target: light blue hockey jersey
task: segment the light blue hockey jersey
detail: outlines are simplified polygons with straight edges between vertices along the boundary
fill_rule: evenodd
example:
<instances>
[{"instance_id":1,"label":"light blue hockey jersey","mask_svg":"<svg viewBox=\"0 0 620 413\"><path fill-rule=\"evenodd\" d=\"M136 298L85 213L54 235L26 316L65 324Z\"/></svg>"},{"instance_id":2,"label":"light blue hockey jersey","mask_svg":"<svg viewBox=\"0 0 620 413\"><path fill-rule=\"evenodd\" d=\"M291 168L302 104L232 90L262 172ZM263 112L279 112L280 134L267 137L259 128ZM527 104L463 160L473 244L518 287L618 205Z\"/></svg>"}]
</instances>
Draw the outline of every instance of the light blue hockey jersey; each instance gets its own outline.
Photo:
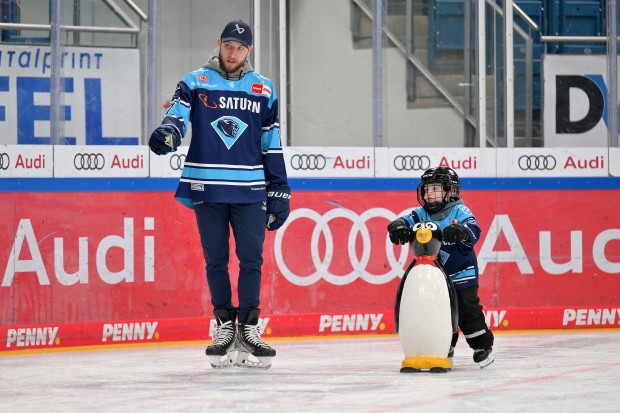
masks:
<instances>
[{"instance_id":1,"label":"light blue hockey jersey","mask_svg":"<svg viewBox=\"0 0 620 413\"><path fill-rule=\"evenodd\" d=\"M178 201L191 208L197 202L242 203L260 202L266 200L266 188L288 184L280 138L277 97L272 82L253 71L247 73L239 80L224 79L217 70L204 67L187 74L178 85L162 125L174 125L184 138L190 121L192 125L192 138L182 174L175 196Z\"/></svg>"},{"instance_id":2,"label":"light blue hockey jersey","mask_svg":"<svg viewBox=\"0 0 620 413\"><path fill-rule=\"evenodd\" d=\"M474 286L478 286L478 278L479 274L477 258L473 247L480 240L481 230L476 221L474 214L464 204L462 200L458 200L449 203L440 211L431 215L422 207L417 207L409 214L402 216L410 227L421 221L434 221L442 231L453 222L465 226L470 236L470 242L443 243L437 258L454 285L457 291Z\"/></svg>"}]
</instances>

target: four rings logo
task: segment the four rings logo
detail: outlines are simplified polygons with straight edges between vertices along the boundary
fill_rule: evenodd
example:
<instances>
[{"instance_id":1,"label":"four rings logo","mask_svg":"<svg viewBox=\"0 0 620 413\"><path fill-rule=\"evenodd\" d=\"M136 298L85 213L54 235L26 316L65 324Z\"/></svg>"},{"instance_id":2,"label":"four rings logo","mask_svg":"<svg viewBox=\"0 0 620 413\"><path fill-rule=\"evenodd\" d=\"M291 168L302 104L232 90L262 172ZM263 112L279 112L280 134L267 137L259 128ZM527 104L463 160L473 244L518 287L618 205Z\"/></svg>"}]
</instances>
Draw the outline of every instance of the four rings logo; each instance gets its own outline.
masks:
<instances>
[{"instance_id":1,"label":"four rings logo","mask_svg":"<svg viewBox=\"0 0 620 413\"><path fill-rule=\"evenodd\" d=\"M420 156L416 155L399 155L394 158L394 166L396 170L401 171L405 170L408 171L421 171L429 169L431 165L431 162L428 156L424 155Z\"/></svg>"},{"instance_id":2,"label":"four rings logo","mask_svg":"<svg viewBox=\"0 0 620 413\"><path fill-rule=\"evenodd\" d=\"M175 154L170 157L170 159L169 163L172 170L182 170L184 166L185 158L186 160L186 155L182 154Z\"/></svg>"},{"instance_id":3,"label":"four rings logo","mask_svg":"<svg viewBox=\"0 0 620 413\"><path fill-rule=\"evenodd\" d=\"M323 155L309 154L301 154L303 155L295 154L291 159L291 167L296 170L323 170L326 166L326 159Z\"/></svg>"},{"instance_id":4,"label":"four rings logo","mask_svg":"<svg viewBox=\"0 0 620 413\"><path fill-rule=\"evenodd\" d=\"M8 154L6 153L0 153L0 170L6 170L9 168L10 164L10 159Z\"/></svg>"},{"instance_id":5,"label":"four rings logo","mask_svg":"<svg viewBox=\"0 0 620 413\"><path fill-rule=\"evenodd\" d=\"M306 208L294 209L285 223L276 233L274 244L274 250L277 264L283 276L290 282L299 286L306 286L314 284L322 278L333 285L345 285L353 282L360 277L365 281L371 284L385 284L402 274L394 268L403 268L406 263L409 245L401 245L399 259L395 257L394 248L386 234L383 243L387 258L390 264L383 274L370 273L366 269L371 257L371 238L366 222L371 219L381 218L389 222L398 217L391 211L384 208L373 208L359 214L345 208L338 208L328 211L322 215L311 209ZM299 275L308 273L308 268L291 269L286 263L282 249L288 244L282 242L287 230L297 219L311 220L315 223L314 229L311 235L309 256L312 260L315 271L308 275ZM334 257L334 235L339 236L341 232L332 231L329 226L331 220L348 220L353 223L348 236L348 251L350 264L352 271L347 274L333 274L330 270L331 264ZM362 240L361 258L356 247L358 239ZM403 215L411 211L402 211L398 216Z\"/></svg>"},{"instance_id":6,"label":"four rings logo","mask_svg":"<svg viewBox=\"0 0 620 413\"><path fill-rule=\"evenodd\" d=\"M83 154L76 154L74 158L74 165L77 170L102 170L105 165L105 158L103 154L99 153L93 154L85 153Z\"/></svg>"},{"instance_id":7,"label":"four rings logo","mask_svg":"<svg viewBox=\"0 0 620 413\"><path fill-rule=\"evenodd\" d=\"M550 155L522 155L518 161L518 165L521 170L551 170L555 169L556 164L556 160L554 156Z\"/></svg>"}]
</instances>

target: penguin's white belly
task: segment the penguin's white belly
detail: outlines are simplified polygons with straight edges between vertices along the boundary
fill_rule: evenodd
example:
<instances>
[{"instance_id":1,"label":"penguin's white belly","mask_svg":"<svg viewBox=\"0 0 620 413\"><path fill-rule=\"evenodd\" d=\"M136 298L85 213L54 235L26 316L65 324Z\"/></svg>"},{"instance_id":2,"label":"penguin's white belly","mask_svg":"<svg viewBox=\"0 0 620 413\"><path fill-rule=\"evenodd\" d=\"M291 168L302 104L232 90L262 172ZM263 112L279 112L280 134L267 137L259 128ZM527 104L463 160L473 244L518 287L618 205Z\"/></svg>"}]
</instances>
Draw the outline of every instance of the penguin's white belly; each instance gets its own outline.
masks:
<instances>
[{"instance_id":1,"label":"penguin's white belly","mask_svg":"<svg viewBox=\"0 0 620 413\"><path fill-rule=\"evenodd\" d=\"M408 275L401 295L399 319L399 336L405 357L446 357L451 343L452 333L451 310L449 293L447 284L443 274L437 267L426 264L421 264L415 266Z\"/></svg>"}]
</instances>

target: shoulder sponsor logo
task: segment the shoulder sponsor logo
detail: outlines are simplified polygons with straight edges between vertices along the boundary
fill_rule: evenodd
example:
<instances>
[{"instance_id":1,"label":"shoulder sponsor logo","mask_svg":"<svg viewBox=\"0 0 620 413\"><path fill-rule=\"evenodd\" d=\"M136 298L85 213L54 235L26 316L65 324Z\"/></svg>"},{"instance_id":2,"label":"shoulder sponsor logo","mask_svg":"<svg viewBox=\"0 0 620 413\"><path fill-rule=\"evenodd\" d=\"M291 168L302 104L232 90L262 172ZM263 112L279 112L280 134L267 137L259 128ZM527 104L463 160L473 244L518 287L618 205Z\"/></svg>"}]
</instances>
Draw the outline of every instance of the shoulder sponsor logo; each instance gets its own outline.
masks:
<instances>
[{"instance_id":1,"label":"shoulder sponsor logo","mask_svg":"<svg viewBox=\"0 0 620 413\"><path fill-rule=\"evenodd\" d=\"M103 325L102 342L106 342L109 339L114 342L133 341L145 341L159 338L159 333L156 331L158 322L142 322L138 323L123 323L105 324Z\"/></svg>"},{"instance_id":2,"label":"shoulder sponsor logo","mask_svg":"<svg viewBox=\"0 0 620 413\"><path fill-rule=\"evenodd\" d=\"M597 309L577 308L566 308L564 311L562 325L565 326L620 326L620 308L601 308Z\"/></svg>"},{"instance_id":3,"label":"shoulder sponsor logo","mask_svg":"<svg viewBox=\"0 0 620 413\"><path fill-rule=\"evenodd\" d=\"M270 97L272 93L271 89L267 86L263 84L259 84L255 83L256 84L252 84L251 89L253 93L260 95L264 95L268 97Z\"/></svg>"},{"instance_id":4,"label":"shoulder sponsor logo","mask_svg":"<svg viewBox=\"0 0 620 413\"><path fill-rule=\"evenodd\" d=\"M203 88L214 89L218 87L216 84L209 84L205 82L193 81L188 85L191 88Z\"/></svg>"},{"instance_id":5,"label":"shoulder sponsor logo","mask_svg":"<svg viewBox=\"0 0 620 413\"><path fill-rule=\"evenodd\" d=\"M56 327L28 328L8 329L6 347L11 348L12 346L19 347L49 346L55 344L59 344L60 340L56 337L59 329L56 325Z\"/></svg>"},{"instance_id":6,"label":"shoulder sponsor logo","mask_svg":"<svg viewBox=\"0 0 620 413\"><path fill-rule=\"evenodd\" d=\"M385 324L381 323L384 313L372 314L340 314L328 315L324 314L320 316L319 332L329 331L327 332L366 331L376 331L385 329Z\"/></svg>"},{"instance_id":7,"label":"shoulder sponsor logo","mask_svg":"<svg viewBox=\"0 0 620 413\"><path fill-rule=\"evenodd\" d=\"M204 191L204 184L200 183L192 183L191 186L191 190L194 191Z\"/></svg>"},{"instance_id":8,"label":"shoulder sponsor logo","mask_svg":"<svg viewBox=\"0 0 620 413\"><path fill-rule=\"evenodd\" d=\"M203 75L198 75L197 78L199 81L204 82L208 82L208 77Z\"/></svg>"}]
</instances>

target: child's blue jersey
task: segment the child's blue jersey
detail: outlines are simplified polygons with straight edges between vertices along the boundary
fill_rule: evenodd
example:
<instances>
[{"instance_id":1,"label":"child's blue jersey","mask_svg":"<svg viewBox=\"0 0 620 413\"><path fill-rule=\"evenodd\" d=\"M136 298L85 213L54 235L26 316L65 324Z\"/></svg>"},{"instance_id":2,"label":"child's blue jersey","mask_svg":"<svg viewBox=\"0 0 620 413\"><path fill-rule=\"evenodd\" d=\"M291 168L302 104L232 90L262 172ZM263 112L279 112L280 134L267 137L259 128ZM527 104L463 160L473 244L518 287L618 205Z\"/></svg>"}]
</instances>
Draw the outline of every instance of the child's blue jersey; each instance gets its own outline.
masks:
<instances>
[{"instance_id":1,"label":"child's blue jersey","mask_svg":"<svg viewBox=\"0 0 620 413\"><path fill-rule=\"evenodd\" d=\"M185 137L189 121L192 125L192 139L175 198L190 208L197 202L240 203L251 203L266 201L266 188L270 185L288 185L281 144L278 114L278 102L272 81L253 72L246 73L240 80L228 80L223 78L218 71L204 67L187 74L178 85L162 125L172 125L178 129L181 136Z\"/></svg>"},{"instance_id":2,"label":"child's blue jersey","mask_svg":"<svg viewBox=\"0 0 620 413\"><path fill-rule=\"evenodd\" d=\"M461 200L449 204L448 207L432 216L422 207L415 208L410 214L403 216L410 227L419 222L430 221L435 221L441 230L453 223L457 223L463 225L468 230L470 239L469 242L443 243L437 258L452 281L457 291L470 287L478 286L478 265L476 255L473 247L478 241L480 237L481 231L472 212L465 206Z\"/></svg>"}]
</instances>

